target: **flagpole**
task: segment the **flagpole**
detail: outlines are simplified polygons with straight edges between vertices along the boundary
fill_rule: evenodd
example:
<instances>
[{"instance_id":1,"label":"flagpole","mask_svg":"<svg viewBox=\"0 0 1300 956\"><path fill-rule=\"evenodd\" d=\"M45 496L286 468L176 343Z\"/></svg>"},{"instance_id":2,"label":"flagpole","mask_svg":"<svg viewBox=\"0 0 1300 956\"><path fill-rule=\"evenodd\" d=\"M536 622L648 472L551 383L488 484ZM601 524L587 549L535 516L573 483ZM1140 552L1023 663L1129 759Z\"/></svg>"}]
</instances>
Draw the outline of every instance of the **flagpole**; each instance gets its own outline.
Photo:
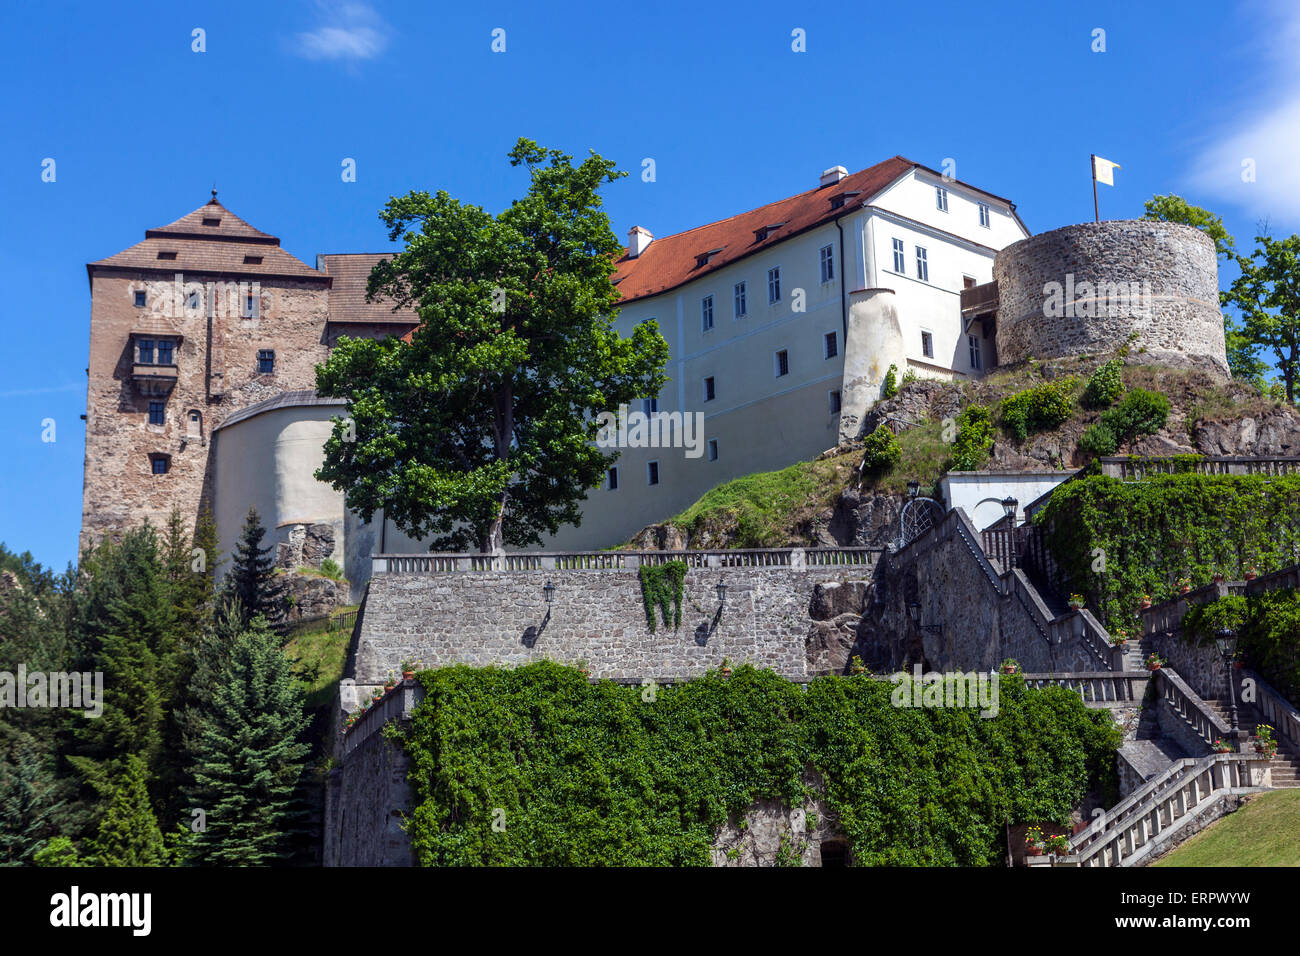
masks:
<instances>
[{"instance_id":1,"label":"flagpole","mask_svg":"<svg viewBox=\"0 0 1300 956\"><path fill-rule=\"evenodd\" d=\"M1097 189L1096 172L1095 162L1096 158L1096 154L1091 154L1092 182L1092 189L1094 196L1094 214L1095 222L1099 223L1099 213Z\"/></svg>"}]
</instances>

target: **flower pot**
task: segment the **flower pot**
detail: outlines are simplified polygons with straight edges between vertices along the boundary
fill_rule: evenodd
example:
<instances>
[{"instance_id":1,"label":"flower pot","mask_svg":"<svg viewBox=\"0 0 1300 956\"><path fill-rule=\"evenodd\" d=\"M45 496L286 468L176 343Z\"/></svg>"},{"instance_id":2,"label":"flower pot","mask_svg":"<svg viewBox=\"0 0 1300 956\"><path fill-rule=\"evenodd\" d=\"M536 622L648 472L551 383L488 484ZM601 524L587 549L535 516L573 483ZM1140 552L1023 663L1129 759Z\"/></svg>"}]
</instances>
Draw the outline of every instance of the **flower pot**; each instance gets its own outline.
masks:
<instances>
[{"instance_id":1,"label":"flower pot","mask_svg":"<svg viewBox=\"0 0 1300 956\"><path fill-rule=\"evenodd\" d=\"M1191 589L1190 587L1184 587L1180 589L1180 594L1185 595L1189 593Z\"/></svg>"},{"instance_id":2,"label":"flower pot","mask_svg":"<svg viewBox=\"0 0 1300 956\"><path fill-rule=\"evenodd\" d=\"M728 667L720 668L720 675L724 677L729 677L732 673L732 669Z\"/></svg>"},{"instance_id":3,"label":"flower pot","mask_svg":"<svg viewBox=\"0 0 1300 956\"><path fill-rule=\"evenodd\" d=\"M412 680L415 676L415 671L404 671L402 675L404 680Z\"/></svg>"},{"instance_id":4,"label":"flower pot","mask_svg":"<svg viewBox=\"0 0 1300 956\"><path fill-rule=\"evenodd\" d=\"M1246 581L1250 581L1256 579L1257 573L1253 571L1247 571L1244 576Z\"/></svg>"},{"instance_id":5,"label":"flower pot","mask_svg":"<svg viewBox=\"0 0 1300 956\"><path fill-rule=\"evenodd\" d=\"M1044 852L1043 848L1039 847L1026 847L1026 856L1042 856Z\"/></svg>"},{"instance_id":6,"label":"flower pot","mask_svg":"<svg viewBox=\"0 0 1300 956\"><path fill-rule=\"evenodd\" d=\"M1149 609L1152 605L1152 601L1144 599L1140 604L1141 609Z\"/></svg>"},{"instance_id":7,"label":"flower pot","mask_svg":"<svg viewBox=\"0 0 1300 956\"><path fill-rule=\"evenodd\" d=\"M1002 669L1002 674L1013 675L1016 673L1016 668L1008 666L1004 666Z\"/></svg>"},{"instance_id":8,"label":"flower pot","mask_svg":"<svg viewBox=\"0 0 1300 956\"><path fill-rule=\"evenodd\" d=\"M1153 671L1160 670L1162 665L1160 664L1152 664L1148 665L1148 670Z\"/></svg>"},{"instance_id":9,"label":"flower pot","mask_svg":"<svg viewBox=\"0 0 1300 956\"><path fill-rule=\"evenodd\" d=\"M1225 575L1217 573L1213 577L1213 581L1216 583L1222 583L1225 579Z\"/></svg>"}]
</instances>

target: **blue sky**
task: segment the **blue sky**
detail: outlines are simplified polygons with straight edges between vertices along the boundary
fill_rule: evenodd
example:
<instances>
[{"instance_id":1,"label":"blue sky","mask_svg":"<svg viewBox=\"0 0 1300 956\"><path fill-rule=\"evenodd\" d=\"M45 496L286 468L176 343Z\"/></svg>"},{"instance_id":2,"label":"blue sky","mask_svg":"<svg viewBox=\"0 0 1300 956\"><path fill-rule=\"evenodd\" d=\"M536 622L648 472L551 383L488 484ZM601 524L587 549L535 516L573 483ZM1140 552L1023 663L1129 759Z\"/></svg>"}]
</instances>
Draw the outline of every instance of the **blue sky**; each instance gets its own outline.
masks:
<instances>
[{"instance_id":1,"label":"blue sky","mask_svg":"<svg viewBox=\"0 0 1300 956\"><path fill-rule=\"evenodd\" d=\"M1114 188L1100 187L1103 218L1137 217L1151 194L1173 192L1220 212L1241 246L1265 216L1274 235L1300 231L1300 194L1293 169L1300 147L1300 4L1205 2L969 3L811 5L793 2L584 4L225 2L203 4L6 4L0 15L0 289L0 541L59 569L75 557L80 518L89 305L85 263L113 254L206 201L214 180L225 205L310 264L320 252L382 251L390 246L376 213L390 195L438 187L496 212L525 188L503 157L521 134L581 157L593 148L634 174L608 188L607 205L620 238L635 224L664 236L812 187L820 170L839 163L854 171L898 153L936 168L953 158L957 177L1014 200L1034 232L1092 218L1089 153L1121 163ZM656 182L644 183L638 174L644 157L656 160ZM341 181L343 159L356 160L357 182ZM806 32L806 53L790 49L795 28ZM206 53L192 51L194 28L205 30ZM1241 162L1255 160L1255 182L1241 181ZM490 50L496 28L505 30L505 53ZM55 159L55 182L42 182L44 159ZM43 420L54 419L54 442L42 441ZM1105 52L1093 52L1095 29L1105 30Z\"/></svg>"}]
</instances>

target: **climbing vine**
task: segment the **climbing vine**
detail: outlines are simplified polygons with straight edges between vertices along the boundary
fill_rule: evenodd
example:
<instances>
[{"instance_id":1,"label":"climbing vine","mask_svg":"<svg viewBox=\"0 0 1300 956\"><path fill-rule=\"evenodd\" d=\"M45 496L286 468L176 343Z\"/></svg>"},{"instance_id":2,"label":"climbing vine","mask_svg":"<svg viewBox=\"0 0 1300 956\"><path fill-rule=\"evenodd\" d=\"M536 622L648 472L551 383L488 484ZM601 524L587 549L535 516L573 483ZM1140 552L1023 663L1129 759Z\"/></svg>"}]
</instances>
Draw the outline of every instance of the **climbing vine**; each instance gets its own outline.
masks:
<instances>
[{"instance_id":1,"label":"climbing vine","mask_svg":"<svg viewBox=\"0 0 1300 956\"><path fill-rule=\"evenodd\" d=\"M653 634L656 630L655 607L659 608L665 626L675 629L680 626L684 582L687 566L683 560L673 560L659 565L641 565L639 572L644 607L649 629Z\"/></svg>"},{"instance_id":2,"label":"climbing vine","mask_svg":"<svg viewBox=\"0 0 1300 956\"><path fill-rule=\"evenodd\" d=\"M1191 608L1182 622L1186 639L1202 643L1213 639L1219 630L1226 627L1239 635L1238 657L1252 667L1289 700L1300 700L1300 626L1300 592L1290 587L1248 596L1232 595Z\"/></svg>"},{"instance_id":3,"label":"climbing vine","mask_svg":"<svg viewBox=\"0 0 1300 956\"><path fill-rule=\"evenodd\" d=\"M1003 859L1002 832L1005 821L1050 820L1064 824L1093 781L1113 770L1118 732L1106 714L1086 708L1077 694L1060 688L1029 689L1020 677L1002 677L997 716L982 719L974 709L895 707L892 683L863 676L819 678L804 686L744 664L728 678L717 671L645 694L645 688L590 681L574 669L547 660L512 669L454 666L419 674L426 693L399 739L411 759L412 812L407 829L421 865L708 865L718 831L763 798L801 806L811 797L814 778L835 826L851 845L854 863L865 865L991 865Z\"/></svg>"},{"instance_id":4,"label":"climbing vine","mask_svg":"<svg viewBox=\"0 0 1300 956\"><path fill-rule=\"evenodd\" d=\"M1300 476L1184 474L1152 476L1141 481L1124 481L1104 476L1091 476L1062 484L1033 519L1043 527L1047 544L1062 573L1062 592L1086 594L1091 606L1101 608L1110 622L1134 630L1138 625L1137 613L1144 594L1157 603L1174 596L1178 580L1185 577L1195 585L1208 584L1216 572L1239 581L1252 566L1262 574L1300 561Z\"/></svg>"}]
</instances>

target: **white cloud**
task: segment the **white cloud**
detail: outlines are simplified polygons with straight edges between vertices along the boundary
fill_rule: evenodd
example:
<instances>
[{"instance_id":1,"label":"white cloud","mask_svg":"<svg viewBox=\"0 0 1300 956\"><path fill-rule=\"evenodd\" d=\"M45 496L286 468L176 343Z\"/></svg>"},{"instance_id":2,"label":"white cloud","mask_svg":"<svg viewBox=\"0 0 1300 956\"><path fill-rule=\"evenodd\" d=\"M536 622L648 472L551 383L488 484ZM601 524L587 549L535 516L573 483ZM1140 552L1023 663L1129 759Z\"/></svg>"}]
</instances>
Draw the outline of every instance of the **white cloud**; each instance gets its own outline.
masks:
<instances>
[{"instance_id":1,"label":"white cloud","mask_svg":"<svg viewBox=\"0 0 1300 956\"><path fill-rule=\"evenodd\" d=\"M351 61L369 59L379 55L387 47L389 31L387 25L372 7L359 3L330 4L319 3L322 22L315 30L297 34L296 53L306 58L316 60L346 60Z\"/></svg>"},{"instance_id":2,"label":"white cloud","mask_svg":"<svg viewBox=\"0 0 1300 956\"><path fill-rule=\"evenodd\" d=\"M1257 34L1262 38L1257 49L1241 51L1241 60L1253 67L1249 83L1233 99L1235 113L1216 128L1191 163L1187 178L1197 190L1255 215L1287 220L1300 219L1300 190L1295 166L1300 153L1300 65L1294 53L1300 34L1300 6L1289 0L1246 11L1242 14L1264 28Z\"/></svg>"}]
</instances>

